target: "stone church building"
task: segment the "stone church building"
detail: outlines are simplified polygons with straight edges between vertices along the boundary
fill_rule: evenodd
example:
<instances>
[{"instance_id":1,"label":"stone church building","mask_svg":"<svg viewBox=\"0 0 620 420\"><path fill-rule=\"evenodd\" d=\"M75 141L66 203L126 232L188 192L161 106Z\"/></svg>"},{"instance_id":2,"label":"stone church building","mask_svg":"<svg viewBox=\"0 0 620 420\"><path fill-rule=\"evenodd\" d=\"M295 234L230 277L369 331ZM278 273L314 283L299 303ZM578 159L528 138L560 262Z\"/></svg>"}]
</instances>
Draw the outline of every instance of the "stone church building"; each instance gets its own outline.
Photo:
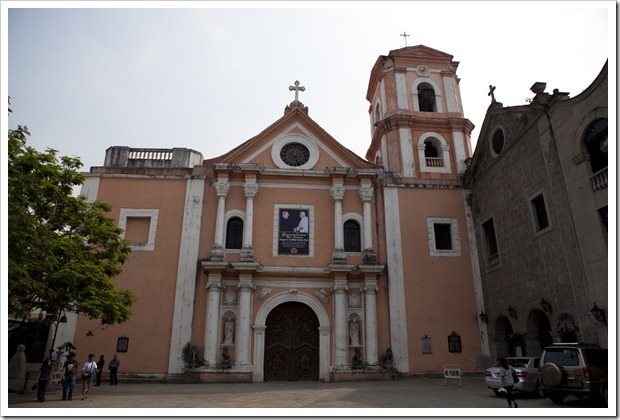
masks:
<instances>
[{"instance_id":1,"label":"stone church building","mask_svg":"<svg viewBox=\"0 0 620 420\"><path fill-rule=\"evenodd\" d=\"M300 100L303 88L298 82L288 88L296 95L280 119L224 155L205 159L200 152L187 149L136 149L114 146L106 151L104 166L91 168L81 194L111 204L112 213L134 249L116 282L139 296L129 322L103 328L98 321L67 314L68 322L60 327L58 342L73 342L81 359L89 353L119 356L123 373L172 377L188 371L190 380L209 382L255 382L285 380L339 381L383 378L395 374L441 373L448 366L457 366L463 373L484 370L490 363L489 323L479 315L485 311L480 261L476 245L480 227L472 214L462 176L473 155L470 138L474 126L464 115L459 88L458 63L450 55L422 45L394 50L378 58L371 71L366 97L369 103L370 133L365 159L344 147L311 118L311 111Z\"/></svg>"}]
</instances>

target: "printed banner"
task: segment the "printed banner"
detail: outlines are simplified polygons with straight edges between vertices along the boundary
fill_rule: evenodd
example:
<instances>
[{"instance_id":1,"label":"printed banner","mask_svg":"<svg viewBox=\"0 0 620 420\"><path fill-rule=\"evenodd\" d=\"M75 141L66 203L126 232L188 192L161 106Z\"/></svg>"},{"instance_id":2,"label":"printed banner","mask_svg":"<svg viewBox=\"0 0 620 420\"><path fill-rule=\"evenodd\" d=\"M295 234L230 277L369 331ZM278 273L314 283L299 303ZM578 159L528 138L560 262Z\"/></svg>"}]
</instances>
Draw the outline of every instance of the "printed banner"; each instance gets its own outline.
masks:
<instances>
[{"instance_id":1,"label":"printed banner","mask_svg":"<svg viewBox=\"0 0 620 420\"><path fill-rule=\"evenodd\" d=\"M282 255L309 255L309 209L287 209L281 208L279 212L279 234L278 253Z\"/></svg>"}]
</instances>

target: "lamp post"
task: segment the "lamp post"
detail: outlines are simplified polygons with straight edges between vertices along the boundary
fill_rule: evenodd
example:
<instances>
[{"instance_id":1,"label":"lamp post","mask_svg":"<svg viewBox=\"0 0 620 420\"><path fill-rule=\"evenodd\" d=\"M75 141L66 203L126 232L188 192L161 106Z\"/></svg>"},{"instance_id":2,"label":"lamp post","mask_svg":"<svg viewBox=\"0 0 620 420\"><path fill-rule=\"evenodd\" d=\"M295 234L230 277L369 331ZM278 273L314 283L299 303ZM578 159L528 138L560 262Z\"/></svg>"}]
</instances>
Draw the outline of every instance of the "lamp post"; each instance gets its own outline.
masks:
<instances>
[{"instance_id":1,"label":"lamp post","mask_svg":"<svg viewBox=\"0 0 620 420\"><path fill-rule=\"evenodd\" d=\"M67 323L67 318L65 314L64 313L61 317L60 315L60 311L55 315L55 320L56 324L51 348L54 349L55 347L55 342L57 335L59 324L60 323Z\"/></svg>"},{"instance_id":2,"label":"lamp post","mask_svg":"<svg viewBox=\"0 0 620 420\"><path fill-rule=\"evenodd\" d=\"M510 305L509 304L509 308L507 310L510 316L516 319L517 319L517 313L515 309Z\"/></svg>"},{"instance_id":3,"label":"lamp post","mask_svg":"<svg viewBox=\"0 0 620 420\"><path fill-rule=\"evenodd\" d=\"M601 309L595 303L590 311L593 315L598 321L603 322L607 325L606 322L605 312Z\"/></svg>"},{"instance_id":4,"label":"lamp post","mask_svg":"<svg viewBox=\"0 0 620 420\"><path fill-rule=\"evenodd\" d=\"M546 313L552 314L552 308L551 303L545 300L543 296L539 304Z\"/></svg>"},{"instance_id":5,"label":"lamp post","mask_svg":"<svg viewBox=\"0 0 620 420\"><path fill-rule=\"evenodd\" d=\"M479 317L481 321L481 322L486 323L488 322L488 317L482 310L480 314L479 313Z\"/></svg>"}]
</instances>

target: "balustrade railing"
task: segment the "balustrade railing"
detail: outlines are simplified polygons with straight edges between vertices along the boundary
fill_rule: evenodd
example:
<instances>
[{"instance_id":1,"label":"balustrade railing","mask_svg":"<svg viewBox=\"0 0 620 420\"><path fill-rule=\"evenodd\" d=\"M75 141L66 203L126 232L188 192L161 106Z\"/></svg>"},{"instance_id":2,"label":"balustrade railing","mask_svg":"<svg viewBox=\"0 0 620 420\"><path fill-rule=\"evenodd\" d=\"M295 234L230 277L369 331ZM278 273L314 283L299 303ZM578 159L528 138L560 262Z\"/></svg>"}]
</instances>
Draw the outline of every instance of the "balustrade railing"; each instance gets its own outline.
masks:
<instances>
[{"instance_id":1,"label":"balustrade railing","mask_svg":"<svg viewBox=\"0 0 620 420\"><path fill-rule=\"evenodd\" d=\"M590 177L591 185L594 192L602 190L608 188L608 170L606 166L605 168L597 172Z\"/></svg>"},{"instance_id":2,"label":"balustrade railing","mask_svg":"<svg viewBox=\"0 0 620 420\"><path fill-rule=\"evenodd\" d=\"M425 159L426 161L426 166L428 167L435 168L444 167L443 158L426 157Z\"/></svg>"},{"instance_id":3,"label":"balustrade railing","mask_svg":"<svg viewBox=\"0 0 620 420\"><path fill-rule=\"evenodd\" d=\"M129 159L152 160L172 160L173 152L169 150L138 149L136 150L130 150L129 155Z\"/></svg>"},{"instance_id":4,"label":"balustrade railing","mask_svg":"<svg viewBox=\"0 0 620 420\"><path fill-rule=\"evenodd\" d=\"M499 254L497 253L488 257L488 264L489 268L499 265L500 261Z\"/></svg>"}]
</instances>

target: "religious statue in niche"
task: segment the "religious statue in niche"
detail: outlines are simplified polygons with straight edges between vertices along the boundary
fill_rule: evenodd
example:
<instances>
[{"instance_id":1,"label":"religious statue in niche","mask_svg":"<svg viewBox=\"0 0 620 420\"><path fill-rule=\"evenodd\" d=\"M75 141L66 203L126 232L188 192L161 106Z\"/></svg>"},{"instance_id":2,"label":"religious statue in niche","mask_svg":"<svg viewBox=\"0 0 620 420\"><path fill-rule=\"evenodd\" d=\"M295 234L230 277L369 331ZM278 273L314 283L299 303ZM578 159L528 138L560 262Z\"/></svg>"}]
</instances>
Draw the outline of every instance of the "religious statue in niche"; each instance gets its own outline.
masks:
<instances>
[{"instance_id":1,"label":"religious statue in niche","mask_svg":"<svg viewBox=\"0 0 620 420\"><path fill-rule=\"evenodd\" d=\"M224 344L231 344L233 343L234 335L234 320L230 317L229 316L225 324L224 331Z\"/></svg>"},{"instance_id":2,"label":"religious statue in niche","mask_svg":"<svg viewBox=\"0 0 620 420\"><path fill-rule=\"evenodd\" d=\"M349 330L350 346L355 347L360 347L359 332L359 325L356 317L349 324Z\"/></svg>"}]
</instances>

